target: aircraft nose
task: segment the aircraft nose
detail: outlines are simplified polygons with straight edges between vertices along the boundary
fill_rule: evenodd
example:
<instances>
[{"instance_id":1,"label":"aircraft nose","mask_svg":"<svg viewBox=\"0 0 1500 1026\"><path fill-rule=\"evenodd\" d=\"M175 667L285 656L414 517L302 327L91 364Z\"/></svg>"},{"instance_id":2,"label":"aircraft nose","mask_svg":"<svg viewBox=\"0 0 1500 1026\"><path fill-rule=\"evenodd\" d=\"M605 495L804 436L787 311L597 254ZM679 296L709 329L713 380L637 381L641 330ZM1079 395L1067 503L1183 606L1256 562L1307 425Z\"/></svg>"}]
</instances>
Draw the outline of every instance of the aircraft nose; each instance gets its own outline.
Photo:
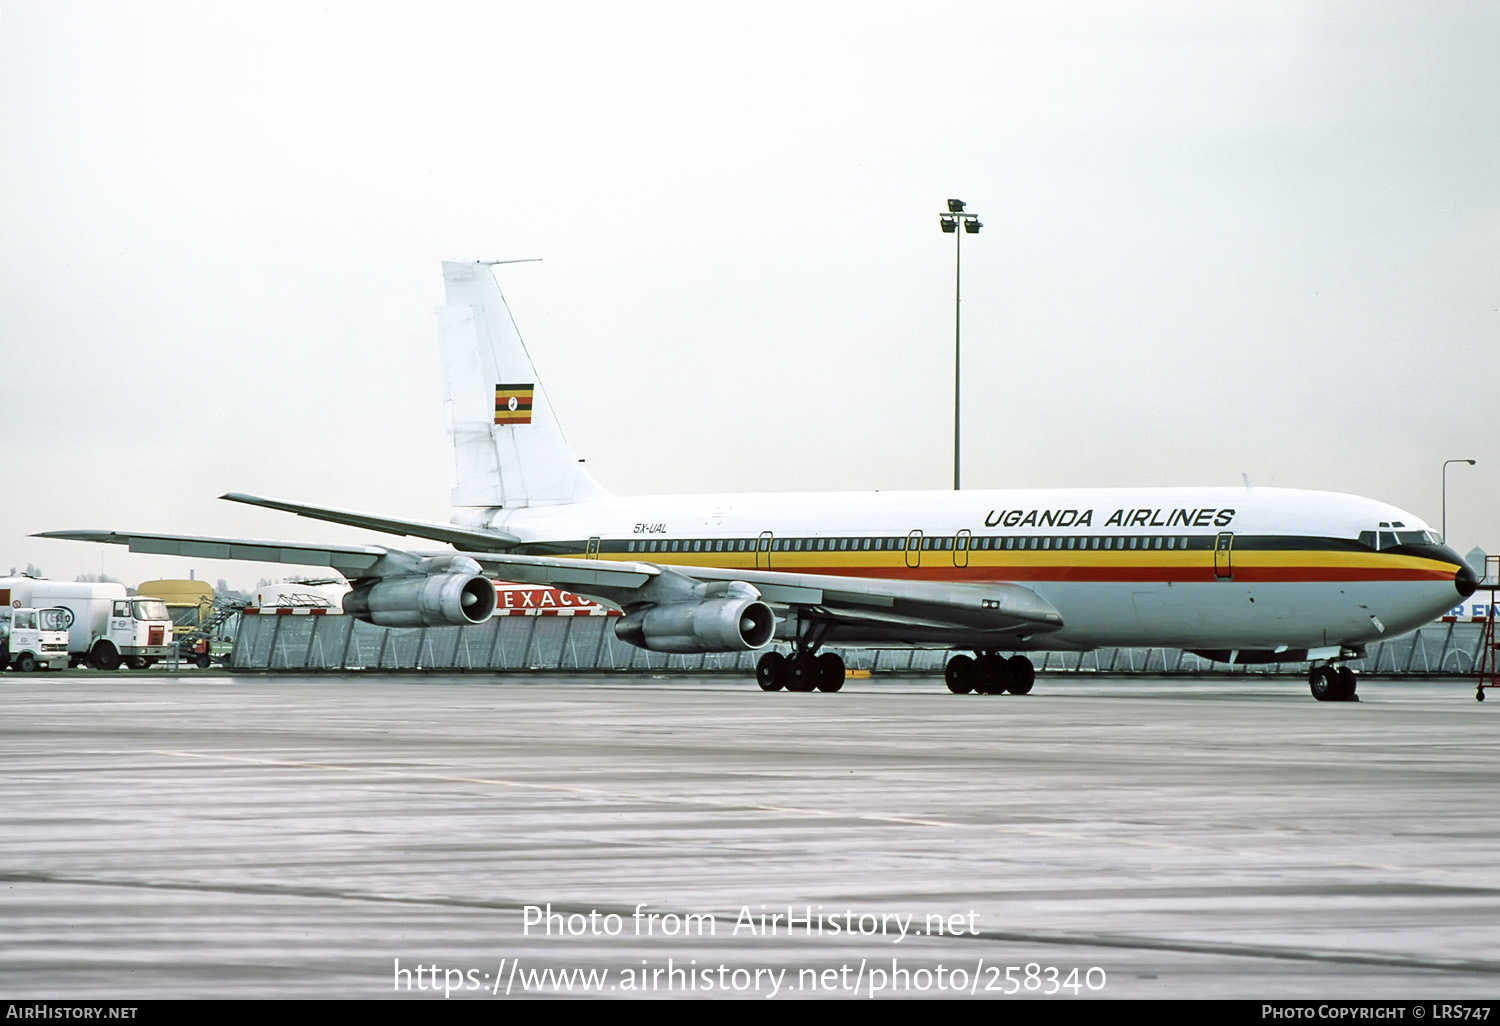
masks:
<instances>
[{"instance_id":1,"label":"aircraft nose","mask_svg":"<svg viewBox=\"0 0 1500 1026\"><path fill-rule=\"evenodd\" d=\"M1477 590L1479 580L1474 570L1465 562L1460 562L1460 568L1455 574L1454 583L1460 597L1466 599Z\"/></svg>"}]
</instances>

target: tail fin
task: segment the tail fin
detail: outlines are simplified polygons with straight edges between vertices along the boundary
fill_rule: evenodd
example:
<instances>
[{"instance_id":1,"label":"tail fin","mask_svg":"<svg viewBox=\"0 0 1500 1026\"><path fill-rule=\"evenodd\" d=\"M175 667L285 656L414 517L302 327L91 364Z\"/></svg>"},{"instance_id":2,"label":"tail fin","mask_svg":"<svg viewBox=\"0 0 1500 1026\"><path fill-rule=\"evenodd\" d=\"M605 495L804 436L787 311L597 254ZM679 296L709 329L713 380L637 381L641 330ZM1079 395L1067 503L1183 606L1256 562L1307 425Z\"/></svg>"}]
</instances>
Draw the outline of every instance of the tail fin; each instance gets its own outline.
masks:
<instances>
[{"instance_id":1,"label":"tail fin","mask_svg":"<svg viewBox=\"0 0 1500 1026\"><path fill-rule=\"evenodd\" d=\"M477 262L443 262L447 306L438 310L445 382L444 402L453 456L451 501L454 507L518 507L570 503L608 497L608 493L594 481L565 440L489 265Z\"/></svg>"}]
</instances>

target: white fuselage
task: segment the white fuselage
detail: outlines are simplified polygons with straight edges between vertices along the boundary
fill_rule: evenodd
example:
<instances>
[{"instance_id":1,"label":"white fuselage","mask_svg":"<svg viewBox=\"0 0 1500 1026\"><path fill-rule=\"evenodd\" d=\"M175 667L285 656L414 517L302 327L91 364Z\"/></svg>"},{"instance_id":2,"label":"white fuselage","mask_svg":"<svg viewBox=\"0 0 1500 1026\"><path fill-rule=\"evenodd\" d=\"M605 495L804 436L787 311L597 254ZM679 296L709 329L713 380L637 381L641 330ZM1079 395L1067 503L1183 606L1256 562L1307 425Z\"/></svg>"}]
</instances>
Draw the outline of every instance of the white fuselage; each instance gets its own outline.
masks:
<instances>
[{"instance_id":1,"label":"white fuselage","mask_svg":"<svg viewBox=\"0 0 1500 1026\"><path fill-rule=\"evenodd\" d=\"M1309 650L1358 645L1413 629L1453 606L1462 560L1439 543L1421 519L1387 504L1345 494L1277 489L1165 488L937 492L745 494L639 497L485 512L485 524L522 539L518 552L632 560L666 565L759 569L863 577L1015 583L1029 587L1062 613L1063 629L1036 637L1027 647L1057 649L1162 645L1201 650Z\"/></svg>"}]
</instances>

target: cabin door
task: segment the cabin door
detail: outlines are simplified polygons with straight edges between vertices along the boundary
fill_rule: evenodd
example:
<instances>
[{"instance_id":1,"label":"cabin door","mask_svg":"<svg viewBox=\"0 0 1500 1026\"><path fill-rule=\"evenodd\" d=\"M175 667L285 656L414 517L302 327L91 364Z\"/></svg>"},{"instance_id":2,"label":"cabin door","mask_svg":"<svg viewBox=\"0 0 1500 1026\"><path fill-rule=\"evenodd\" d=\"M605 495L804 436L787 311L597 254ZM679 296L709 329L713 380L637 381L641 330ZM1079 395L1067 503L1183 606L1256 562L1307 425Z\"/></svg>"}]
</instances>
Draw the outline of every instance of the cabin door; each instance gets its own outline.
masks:
<instances>
[{"instance_id":1,"label":"cabin door","mask_svg":"<svg viewBox=\"0 0 1500 1026\"><path fill-rule=\"evenodd\" d=\"M760 534L756 545L756 569L770 569L772 565L771 558L771 553L774 546L774 538L772 532L767 531Z\"/></svg>"},{"instance_id":2,"label":"cabin door","mask_svg":"<svg viewBox=\"0 0 1500 1026\"><path fill-rule=\"evenodd\" d=\"M959 531L955 538L953 553L953 559L955 567L967 567L969 558L969 549L972 542L972 534L967 528Z\"/></svg>"},{"instance_id":3,"label":"cabin door","mask_svg":"<svg viewBox=\"0 0 1500 1026\"><path fill-rule=\"evenodd\" d=\"M905 557L907 566L913 568L919 567L921 560L921 547L923 536L921 530L913 530L909 535L906 541Z\"/></svg>"},{"instance_id":4,"label":"cabin door","mask_svg":"<svg viewBox=\"0 0 1500 1026\"><path fill-rule=\"evenodd\" d=\"M1232 580L1232 550L1234 534L1230 532L1224 532L1217 535L1214 550L1214 567L1216 580Z\"/></svg>"}]
</instances>

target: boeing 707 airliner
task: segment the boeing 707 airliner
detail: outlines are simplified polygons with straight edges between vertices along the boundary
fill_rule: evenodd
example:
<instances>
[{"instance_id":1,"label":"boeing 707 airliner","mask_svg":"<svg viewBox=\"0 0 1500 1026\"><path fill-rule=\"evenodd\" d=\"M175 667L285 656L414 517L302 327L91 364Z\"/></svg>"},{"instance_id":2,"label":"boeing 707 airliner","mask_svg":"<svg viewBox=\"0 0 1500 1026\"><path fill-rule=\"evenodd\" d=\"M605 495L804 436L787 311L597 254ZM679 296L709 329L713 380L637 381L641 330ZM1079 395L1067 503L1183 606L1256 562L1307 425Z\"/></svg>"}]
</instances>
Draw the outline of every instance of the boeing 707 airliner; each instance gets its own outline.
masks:
<instances>
[{"instance_id":1,"label":"boeing 707 airliner","mask_svg":"<svg viewBox=\"0 0 1500 1026\"><path fill-rule=\"evenodd\" d=\"M1367 643L1424 625L1476 589L1475 572L1418 517L1378 501L1338 493L1264 488L1187 488L612 496L593 479L566 441L488 263L444 262L447 305L438 311L453 473L451 522L416 521L232 493L227 499L452 546L439 552L363 544L345 546L108 531L53 531L41 536L126 544L132 551L330 566L352 580L345 611L384 626L481 624L495 611L493 577L564 588L622 610L615 629L620 639L658 653L726 653L763 649L755 674L764 690L840 690L846 667L826 646L917 647L954 651L944 670L950 691L1024 694L1032 689L1035 668L1025 652L1086 650L1107 646L1171 646L1228 662L1308 661L1312 694L1320 700L1352 700L1357 683L1346 663L1361 656Z\"/></svg>"}]
</instances>

